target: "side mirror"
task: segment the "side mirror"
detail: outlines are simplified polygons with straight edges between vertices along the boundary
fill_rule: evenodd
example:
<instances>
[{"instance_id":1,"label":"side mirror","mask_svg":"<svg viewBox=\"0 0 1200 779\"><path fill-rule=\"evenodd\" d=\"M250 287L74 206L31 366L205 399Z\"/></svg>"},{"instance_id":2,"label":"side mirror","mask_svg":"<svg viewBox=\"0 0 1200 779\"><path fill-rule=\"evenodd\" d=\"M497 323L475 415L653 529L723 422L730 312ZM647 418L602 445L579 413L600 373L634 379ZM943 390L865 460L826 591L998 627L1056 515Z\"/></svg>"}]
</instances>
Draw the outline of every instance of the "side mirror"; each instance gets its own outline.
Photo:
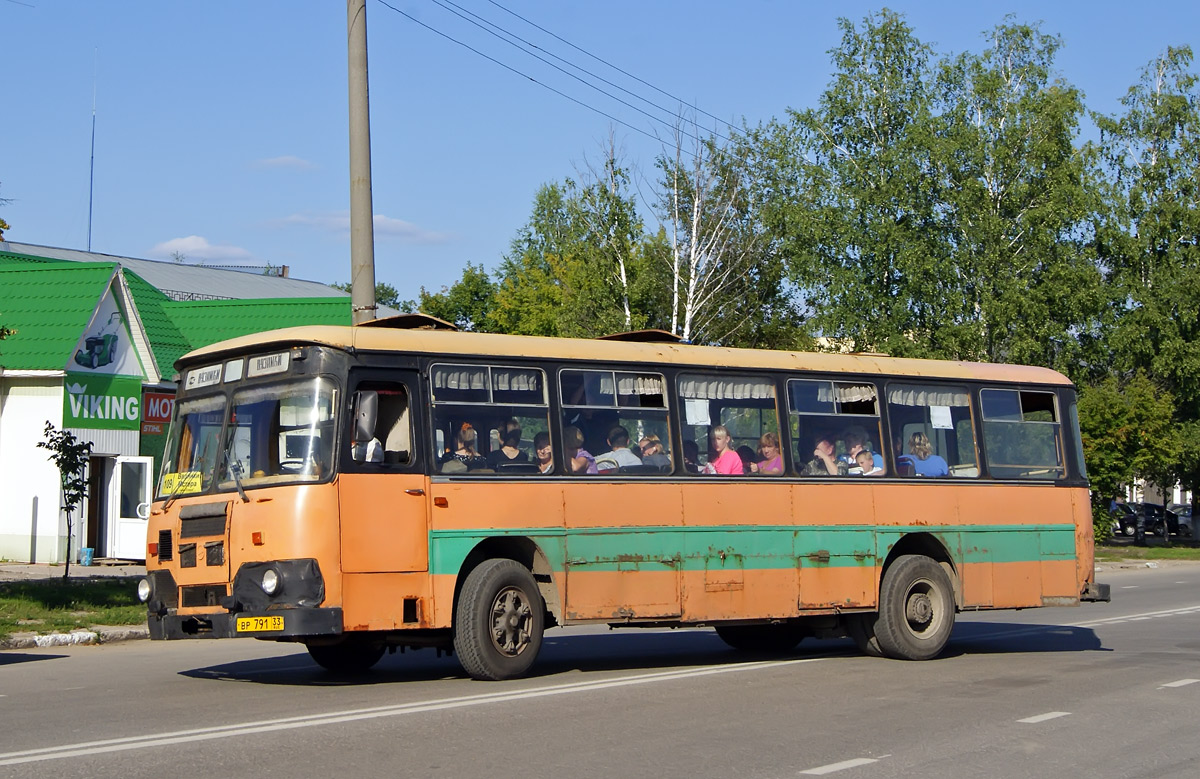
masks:
<instances>
[{"instance_id":1,"label":"side mirror","mask_svg":"<svg viewBox=\"0 0 1200 779\"><path fill-rule=\"evenodd\" d=\"M374 436L377 422L378 406L378 393L374 391L360 391L356 393L354 405L354 429L353 444L367 444Z\"/></svg>"}]
</instances>

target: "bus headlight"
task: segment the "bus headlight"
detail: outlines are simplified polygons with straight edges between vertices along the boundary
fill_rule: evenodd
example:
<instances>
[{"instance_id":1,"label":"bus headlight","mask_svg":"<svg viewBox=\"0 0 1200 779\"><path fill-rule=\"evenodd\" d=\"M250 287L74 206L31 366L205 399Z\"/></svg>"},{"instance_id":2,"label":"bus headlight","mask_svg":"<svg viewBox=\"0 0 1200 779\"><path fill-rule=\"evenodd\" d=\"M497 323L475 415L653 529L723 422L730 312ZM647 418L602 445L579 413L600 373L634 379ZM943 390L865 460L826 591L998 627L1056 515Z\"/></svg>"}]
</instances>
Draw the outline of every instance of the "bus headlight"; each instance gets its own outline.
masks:
<instances>
[{"instance_id":1,"label":"bus headlight","mask_svg":"<svg viewBox=\"0 0 1200 779\"><path fill-rule=\"evenodd\" d=\"M271 567L264 571L260 584L263 592L269 596L273 596L278 592L280 583L278 573Z\"/></svg>"},{"instance_id":2,"label":"bus headlight","mask_svg":"<svg viewBox=\"0 0 1200 779\"><path fill-rule=\"evenodd\" d=\"M137 595L140 601L144 603L148 601L151 595L152 588L150 582L146 577L139 580L137 587Z\"/></svg>"}]
</instances>

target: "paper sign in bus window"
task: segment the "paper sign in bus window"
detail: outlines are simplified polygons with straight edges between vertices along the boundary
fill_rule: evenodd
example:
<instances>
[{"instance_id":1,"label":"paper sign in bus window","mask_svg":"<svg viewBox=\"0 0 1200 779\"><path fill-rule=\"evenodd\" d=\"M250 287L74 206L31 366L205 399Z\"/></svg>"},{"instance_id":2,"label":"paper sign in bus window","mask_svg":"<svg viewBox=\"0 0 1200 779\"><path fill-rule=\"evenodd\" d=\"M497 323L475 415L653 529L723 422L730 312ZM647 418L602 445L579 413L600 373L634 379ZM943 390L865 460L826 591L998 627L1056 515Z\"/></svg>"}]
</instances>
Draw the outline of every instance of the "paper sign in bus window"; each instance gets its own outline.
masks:
<instances>
[{"instance_id":1,"label":"paper sign in bus window","mask_svg":"<svg viewBox=\"0 0 1200 779\"><path fill-rule=\"evenodd\" d=\"M930 406L930 414L931 424L934 429L953 429L953 425L950 406Z\"/></svg>"}]
</instances>

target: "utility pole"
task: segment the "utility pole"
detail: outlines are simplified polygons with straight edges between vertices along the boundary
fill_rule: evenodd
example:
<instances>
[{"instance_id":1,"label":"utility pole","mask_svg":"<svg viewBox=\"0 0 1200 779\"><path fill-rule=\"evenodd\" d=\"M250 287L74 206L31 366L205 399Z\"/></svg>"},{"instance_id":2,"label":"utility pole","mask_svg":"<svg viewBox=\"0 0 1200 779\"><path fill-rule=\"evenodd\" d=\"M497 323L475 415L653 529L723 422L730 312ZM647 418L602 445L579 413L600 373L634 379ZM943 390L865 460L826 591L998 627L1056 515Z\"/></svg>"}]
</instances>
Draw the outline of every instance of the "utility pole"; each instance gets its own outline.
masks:
<instances>
[{"instance_id":1,"label":"utility pole","mask_svg":"<svg viewBox=\"0 0 1200 779\"><path fill-rule=\"evenodd\" d=\"M353 325L376 319L375 280L373 245L373 206L372 201L366 19L365 0L347 0L348 16L348 50L351 237L351 272Z\"/></svg>"}]
</instances>

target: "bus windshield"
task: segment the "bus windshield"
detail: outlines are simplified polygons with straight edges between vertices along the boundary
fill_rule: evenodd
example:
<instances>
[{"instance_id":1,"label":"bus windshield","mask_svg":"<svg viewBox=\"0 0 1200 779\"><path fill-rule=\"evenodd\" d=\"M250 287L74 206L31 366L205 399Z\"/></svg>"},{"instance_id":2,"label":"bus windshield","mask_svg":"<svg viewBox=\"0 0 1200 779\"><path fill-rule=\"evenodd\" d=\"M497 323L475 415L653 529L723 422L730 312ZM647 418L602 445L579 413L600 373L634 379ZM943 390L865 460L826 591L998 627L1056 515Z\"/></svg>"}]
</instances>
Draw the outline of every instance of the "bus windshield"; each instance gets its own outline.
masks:
<instances>
[{"instance_id":1,"label":"bus windshield","mask_svg":"<svg viewBox=\"0 0 1200 779\"><path fill-rule=\"evenodd\" d=\"M236 490L239 480L244 487L299 481L320 481L331 474L336 421L336 387L330 380L318 377L305 380L234 389L231 405L225 395L179 401L176 419L166 452L159 496L196 494L210 490L215 478L218 491Z\"/></svg>"},{"instance_id":2,"label":"bus windshield","mask_svg":"<svg viewBox=\"0 0 1200 779\"><path fill-rule=\"evenodd\" d=\"M242 389L234 392L229 422L225 433L219 490L235 489L238 478L245 487L293 481L318 481L331 474L335 429L336 389L328 379L317 377L305 381L284 383Z\"/></svg>"}]
</instances>

